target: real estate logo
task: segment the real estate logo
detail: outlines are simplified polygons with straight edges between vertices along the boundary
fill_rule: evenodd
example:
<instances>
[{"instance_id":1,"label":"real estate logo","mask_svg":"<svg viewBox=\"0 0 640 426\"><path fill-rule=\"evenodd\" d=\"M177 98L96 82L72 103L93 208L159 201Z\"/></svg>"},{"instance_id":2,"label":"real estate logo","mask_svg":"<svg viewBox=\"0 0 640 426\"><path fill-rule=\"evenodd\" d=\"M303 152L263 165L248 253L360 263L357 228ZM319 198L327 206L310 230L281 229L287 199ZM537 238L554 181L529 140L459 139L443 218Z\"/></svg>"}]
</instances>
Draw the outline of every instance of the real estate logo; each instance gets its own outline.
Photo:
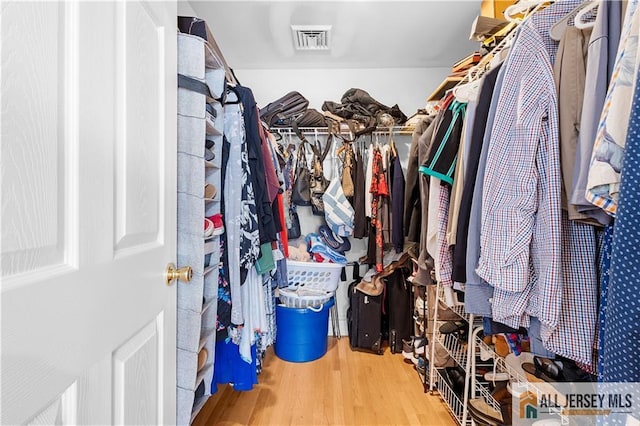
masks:
<instances>
[{"instance_id":1,"label":"real estate logo","mask_svg":"<svg viewBox=\"0 0 640 426\"><path fill-rule=\"evenodd\" d=\"M530 391L525 391L520 397L520 419L537 419L538 415L538 404L537 395Z\"/></svg>"}]
</instances>

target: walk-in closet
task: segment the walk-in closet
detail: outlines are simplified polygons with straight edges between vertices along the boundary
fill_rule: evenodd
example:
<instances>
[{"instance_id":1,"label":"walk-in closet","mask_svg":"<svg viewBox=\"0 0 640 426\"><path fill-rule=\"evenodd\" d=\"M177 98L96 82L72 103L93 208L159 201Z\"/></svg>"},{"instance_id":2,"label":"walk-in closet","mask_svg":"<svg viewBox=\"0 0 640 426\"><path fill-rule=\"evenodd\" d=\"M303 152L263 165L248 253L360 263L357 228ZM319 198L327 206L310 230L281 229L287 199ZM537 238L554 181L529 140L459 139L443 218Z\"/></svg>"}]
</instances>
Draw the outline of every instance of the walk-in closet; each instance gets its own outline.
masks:
<instances>
[{"instance_id":1,"label":"walk-in closet","mask_svg":"<svg viewBox=\"0 0 640 426\"><path fill-rule=\"evenodd\" d=\"M352 425L599 425L640 423L640 250L639 188L640 180L640 0L334 0L219 0L68 2L3 2L1 70L2 328L2 424Z\"/></svg>"}]
</instances>

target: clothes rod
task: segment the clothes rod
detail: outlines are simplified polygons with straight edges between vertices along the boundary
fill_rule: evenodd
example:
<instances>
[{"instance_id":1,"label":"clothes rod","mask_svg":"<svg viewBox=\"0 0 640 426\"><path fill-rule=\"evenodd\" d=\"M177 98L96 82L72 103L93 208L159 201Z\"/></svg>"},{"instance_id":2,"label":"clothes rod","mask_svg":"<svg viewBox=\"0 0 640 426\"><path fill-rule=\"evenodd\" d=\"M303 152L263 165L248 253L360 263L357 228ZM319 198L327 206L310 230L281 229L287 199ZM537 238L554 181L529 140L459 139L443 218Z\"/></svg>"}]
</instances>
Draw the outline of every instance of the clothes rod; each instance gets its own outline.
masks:
<instances>
[{"instance_id":1,"label":"clothes rod","mask_svg":"<svg viewBox=\"0 0 640 426\"><path fill-rule=\"evenodd\" d=\"M415 129L402 126L395 126L391 128L377 128L372 134L389 134L390 132L396 134L406 134L411 135ZM328 128L324 127L299 127L299 131L305 134L310 134L327 135L330 133ZM273 133L278 133L284 135L296 135L295 131L291 128L272 128L268 130ZM349 135L353 133L347 129L341 129L339 134L344 135Z\"/></svg>"}]
</instances>

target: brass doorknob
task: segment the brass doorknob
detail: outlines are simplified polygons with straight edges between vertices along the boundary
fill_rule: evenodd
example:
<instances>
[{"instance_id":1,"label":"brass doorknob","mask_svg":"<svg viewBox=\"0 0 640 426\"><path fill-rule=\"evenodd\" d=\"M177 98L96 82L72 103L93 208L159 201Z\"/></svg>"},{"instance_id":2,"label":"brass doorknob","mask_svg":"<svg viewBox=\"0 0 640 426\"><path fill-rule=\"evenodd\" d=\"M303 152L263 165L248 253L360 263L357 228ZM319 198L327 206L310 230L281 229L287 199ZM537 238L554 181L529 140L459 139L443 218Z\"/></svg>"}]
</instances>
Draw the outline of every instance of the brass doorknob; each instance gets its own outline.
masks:
<instances>
[{"instance_id":1,"label":"brass doorknob","mask_svg":"<svg viewBox=\"0 0 640 426\"><path fill-rule=\"evenodd\" d=\"M169 263L165 273L165 277L166 285L172 285L176 279L187 283L191 280L193 274L190 266L182 267L177 269L173 263Z\"/></svg>"}]
</instances>

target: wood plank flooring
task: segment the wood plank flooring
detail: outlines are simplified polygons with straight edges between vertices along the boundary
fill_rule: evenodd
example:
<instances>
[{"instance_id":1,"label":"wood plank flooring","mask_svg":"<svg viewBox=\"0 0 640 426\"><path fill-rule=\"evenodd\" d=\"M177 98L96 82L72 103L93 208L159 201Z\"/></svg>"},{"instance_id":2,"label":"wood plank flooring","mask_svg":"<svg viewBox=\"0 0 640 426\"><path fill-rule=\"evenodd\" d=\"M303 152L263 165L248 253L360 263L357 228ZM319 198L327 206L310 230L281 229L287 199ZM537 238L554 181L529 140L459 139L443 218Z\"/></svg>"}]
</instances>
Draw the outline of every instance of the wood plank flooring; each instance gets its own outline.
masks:
<instances>
[{"instance_id":1,"label":"wood plank flooring","mask_svg":"<svg viewBox=\"0 0 640 426\"><path fill-rule=\"evenodd\" d=\"M194 426L211 425L417 425L452 426L456 424L438 395L425 393L413 365L405 362L401 354L391 354L387 347L383 356L351 351L347 338L337 339L329 337L327 353L321 359L306 363L290 363L277 358L271 348L267 353L263 371L259 377L259 383L252 391L244 392L234 391L231 386L220 386L218 392L209 399L194 421Z\"/></svg>"}]
</instances>

